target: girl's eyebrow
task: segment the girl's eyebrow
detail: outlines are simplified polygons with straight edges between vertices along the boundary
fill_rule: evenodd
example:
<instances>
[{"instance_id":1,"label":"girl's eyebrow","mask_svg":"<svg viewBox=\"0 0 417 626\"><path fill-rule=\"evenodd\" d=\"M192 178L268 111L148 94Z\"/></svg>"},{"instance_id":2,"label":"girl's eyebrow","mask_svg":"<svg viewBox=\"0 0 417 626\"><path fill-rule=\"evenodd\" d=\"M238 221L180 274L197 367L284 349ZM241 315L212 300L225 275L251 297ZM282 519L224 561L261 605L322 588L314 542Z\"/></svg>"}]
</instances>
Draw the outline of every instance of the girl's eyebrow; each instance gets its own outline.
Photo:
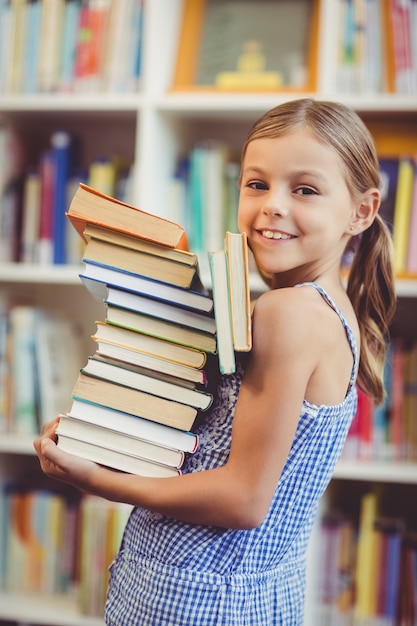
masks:
<instances>
[{"instance_id":1,"label":"girl's eyebrow","mask_svg":"<svg viewBox=\"0 0 417 626\"><path fill-rule=\"evenodd\" d=\"M313 178L319 181L324 181L325 177L321 171L313 169L301 169L290 172L290 177L304 177L304 176ZM265 175L265 170L259 166L253 165L248 165L242 169L242 173L248 174L252 174Z\"/></svg>"},{"instance_id":2,"label":"girl's eyebrow","mask_svg":"<svg viewBox=\"0 0 417 626\"><path fill-rule=\"evenodd\" d=\"M247 173L260 174L264 174L265 170L257 166L253 166L249 165L242 168L242 172Z\"/></svg>"}]
</instances>

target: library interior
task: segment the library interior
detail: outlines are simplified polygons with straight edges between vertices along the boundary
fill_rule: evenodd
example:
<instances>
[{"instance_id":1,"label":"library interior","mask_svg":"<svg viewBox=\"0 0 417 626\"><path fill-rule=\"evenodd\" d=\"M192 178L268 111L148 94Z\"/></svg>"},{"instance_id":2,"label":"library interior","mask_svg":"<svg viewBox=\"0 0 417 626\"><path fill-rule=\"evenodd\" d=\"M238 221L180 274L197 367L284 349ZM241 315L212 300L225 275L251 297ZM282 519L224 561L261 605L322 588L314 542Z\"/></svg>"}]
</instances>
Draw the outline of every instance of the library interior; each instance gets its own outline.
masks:
<instances>
[{"instance_id":1,"label":"library interior","mask_svg":"<svg viewBox=\"0 0 417 626\"><path fill-rule=\"evenodd\" d=\"M391 231L394 245L397 305L391 326L384 376L387 397L378 408L359 388L357 409L329 486L322 497L308 549L304 626L413 626L417 625L417 174L417 0L97 0L0 0L0 626L103 626L110 565L117 552L131 507L81 493L42 474L32 442L46 423L59 414L58 447L119 470L149 476L178 476L185 460L199 445L193 426L199 413L209 410L214 398L207 380L208 364L218 358L220 376L235 372L238 353L251 351L250 300L266 290L242 235L238 235L237 214L241 148L253 123L266 111L281 103L302 97L339 102L351 106L370 130L377 150L382 181L380 214Z\"/></svg>"}]
</instances>

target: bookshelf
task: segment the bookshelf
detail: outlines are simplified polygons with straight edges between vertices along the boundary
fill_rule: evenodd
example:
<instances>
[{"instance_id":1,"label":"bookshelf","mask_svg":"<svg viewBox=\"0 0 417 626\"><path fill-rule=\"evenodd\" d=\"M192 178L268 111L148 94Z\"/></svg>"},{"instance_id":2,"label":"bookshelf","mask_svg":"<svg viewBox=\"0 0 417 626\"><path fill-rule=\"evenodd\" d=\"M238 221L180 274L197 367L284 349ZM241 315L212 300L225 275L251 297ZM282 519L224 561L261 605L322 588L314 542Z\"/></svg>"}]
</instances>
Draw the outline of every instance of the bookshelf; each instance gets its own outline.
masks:
<instances>
[{"instance_id":1,"label":"bookshelf","mask_svg":"<svg viewBox=\"0 0 417 626\"><path fill-rule=\"evenodd\" d=\"M55 129L64 128L80 135L83 141L83 162L88 163L97 156L116 154L133 163L132 201L146 210L170 217L170 181L178 158L191 150L195 142L203 138L222 138L237 156L250 124L264 111L289 98L299 97L298 93L282 91L265 93L248 92L242 93L194 90L171 90L181 21L182 0L146 0L142 52L143 59L141 85L136 93L0 93L0 120L11 123L21 132L28 155L37 157ZM336 82L337 16L338 4L332 0L320 0L317 90L309 95L327 99L340 100L354 107L377 134L379 141L405 128L409 149L417 152L417 94L364 92L355 94L341 92ZM89 337L95 328L94 320L102 317L101 306L93 301L78 279L79 266L43 267L3 262L0 266L0 299L24 298L55 311L64 311L73 319L79 320L82 328L86 356L92 352ZM66 626L99 626L101 619L82 616L77 612L75 599L71 596L35 597L0 593L0 623L9 621L22 624L50 624ZM358 481L377 483L392 482L410 486L414 495L417 488L417 472L414 463L365 463L341 461L336 470L336 487L342 490L347 483ZM9 480L24 477L27 473L40 476L36 457L33 452L31 439L0 434L0 488ZM398 280L399 311L394 325L395 333L416 341L415 318L417 303L417 281L412 279ZM251 287L254 293L264 290L262 282L254 275ZM208 283L209 273L206 261L202 256L202 278ZM313 613L308 607L305 614L310 626L314 626ZM314 603L314 589L308 588L308 603ZM309 563L314 574L314 549Z\"/></svg>"}]
</instances>

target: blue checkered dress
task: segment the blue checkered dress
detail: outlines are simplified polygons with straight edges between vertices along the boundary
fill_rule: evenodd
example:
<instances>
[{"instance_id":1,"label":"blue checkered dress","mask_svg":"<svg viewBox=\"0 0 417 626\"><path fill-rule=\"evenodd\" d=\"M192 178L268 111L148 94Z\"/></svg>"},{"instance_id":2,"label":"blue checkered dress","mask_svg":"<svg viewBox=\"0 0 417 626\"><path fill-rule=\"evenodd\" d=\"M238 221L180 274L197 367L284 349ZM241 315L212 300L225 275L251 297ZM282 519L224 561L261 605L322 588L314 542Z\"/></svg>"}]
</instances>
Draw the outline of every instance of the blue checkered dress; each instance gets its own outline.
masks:
<instances>
[{"instance_id":1,"label":"blue checkered dress","mask_svg":"<svg viewBox=\"0 0 417 626\"><path fill-rule=\"evenodd\" d=\"M121 549L112 566L109 593L106 606L106 624L113 626L302 626L305 584L305 554L319 499L326 487L342 450L346 435L356 408L355 378L358 358L354 336L344 317L321 287L312 284L338 314L345 328L354 357L354 364L347 396L341 404L334 406L317 406L304 401L294 440L266 518L260 526L251 530L230 530L218 527L187 524L146 510L134 509L126 528ZM239 364L235 375L221 377L215 404L198 429L201 443L199 450L187 460L186 471L191 472L219 466L226 462L230 446L233 413L244 371L243 365Z\"/></svg>"}]
</instances>

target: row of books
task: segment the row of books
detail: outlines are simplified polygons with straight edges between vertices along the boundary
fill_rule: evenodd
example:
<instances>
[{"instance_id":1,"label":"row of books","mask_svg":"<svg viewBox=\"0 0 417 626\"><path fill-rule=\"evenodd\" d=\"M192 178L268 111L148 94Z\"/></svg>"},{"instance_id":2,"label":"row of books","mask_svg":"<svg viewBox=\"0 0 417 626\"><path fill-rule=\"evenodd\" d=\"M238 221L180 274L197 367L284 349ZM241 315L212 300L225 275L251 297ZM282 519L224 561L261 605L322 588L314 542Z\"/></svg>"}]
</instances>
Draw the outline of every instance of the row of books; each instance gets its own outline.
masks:
<instances>
[{"instance_id":1,"label":"row of books","mask_svg":"<svg viewBox=\"0 0 417 626\"><path fill-rule=\"evenodd\" d=\"M362 391L358 389L358 406L356 414L349 431L343 453L343 458L348 459L371 460L417 460L417 424L416 420L417 398L417 343L408 344L399 339L393 339L388 348L388 357L386 362L384 375L387 394L383 405L375 407L371 399Z\"/></svg>"},{"instance_id":2,"label":"row of books","mask_svg":"<svg viewBox=\"0 0 417 626\"><path fill-rule=\"evenodd\" d=\"M180 473L186 455L196 450L199 440L192 430L198 414L210 407L213 397L206 387L207 381L205 366L208 355L218 355L220 371L231 374L235 369L233 339L231 347L233 357L225 362L224 350L219 348L219 319L233 338L231 315L222 300L215 305L200 280L197 256L188 251L185 232L180 225L132 207L81 183L69 207L68 218L86 244L83 259L85 270L80 276L91 293L105 303L105 320L97 320L97 349L82 368L73 388L71 409L61 417L57 432L58 446L67 451L123 471L150 476L174 476ZM243 278L247 277L247 259L244 255L246 243L244 235L228 236L238 240L242 254L239 263ZM250 338L249 317L242 316L241 322ZM240 282L240 291L246 296L248 284ZM241 302L249 313L249 300Z\"/></svg>"},{"instance_id":3,"label":"row of books","mask_svg":"<svg viewBox=\"0 0 417 626\"><path fill-rule=\"evenodd\" d=\"M360 499L358 518L339 511L332 511L324 515L321 521L319 535L319 553L322 560L317 586L319 622L330 626L342 624L357 626L367 625L372 626L395 626L399 624L414 624L417 617L417 536L414 530L408 529L405 518L383 515L379 508L379 495L375 492L365 492Z\"/></svg>"},{"instance_id":4,"label":"row of books","mask_svg":"<svg viewBox=\"0 0 417 626\"><path fill-rule=\"evenodd\" d=\"M0 163L6 163L10 157L8 149L12 139L19 147L20 157L18 166L12 174L0 181L0 261L5 262L19 262L49 264L79 263L82 248L80 240L65 218L65 212L72 197L80 182L85 182L102 191L126 200L130 200L132 164L121 159L102 157L94 159L86 168L80 167L79 158L80 145L75 136L66 130L55 131L49 139L49 147L42 152L36 165L27 166L24 148L20 139L11 129L3 127L0 131Z\"/></svg>"},{"instance_id":5,"label":"row of books","mask_svg":"<svg viewBox=\"0 0 417 626\"><path fill-rule=\"evenodd\" d=\"M0 564L0 587L7 592L26 592L51 594L63 592L76 595L79 609L83 615L102 616L108 581L108 567L118 550L126 521L131 509L128 505L113 503L91 496L84 496L80 499L66 496L61 493L28 486L10 485L0 494L1 527Z\"/></svg>"},{"instance_id":6,"label":"row of books","mask_svg":"<svg viewBox=\"0 0 417 626\"><path fill-rule=\"evenodd\" d=\"M0 312L0 432L31 436L35 436L46 422L51 420L69 401L73 384L78 372L83 352L83 338L77 324L62 315L31 305L6 302Z\"/></svg>"},{"instance_id":7,"label":"row of books","mask_svg":"<svg viewBox=\"0 0 417 626\"><path fill-rule=\"evenodd\" d=\"M139 0L0 0L0 93L103 92L133 92L139 88L141 73L142 29L144 14L144 2Z\"/></svg>"},{"instance_id":8,"label":"row of books","mask_svg":"<svg viewBox=\"0 0 417 626\"><path fill-rule=\"evenodd\" d=\"M342 0L337 3L339 13L336 17L338 38L337 39L339 53L336 66L336 84L338 92L347 94L368 93L375 94L384 92L411 95L417 95L417 0Z\"/></svg>"},{"instance_id":9,"label":"row of books","mask_svg":"<svg viewBox=\"0 0 417 626\"><path fill-rule=\"evenodd\" d=\"M383 184L382 193L382 200L380 212L392 231L395 254L395 268L398 276L417 276L417 156L404 155L399 157L389 158L380 158L380 165Z\"/></svg>"},{"instance_id":10,"label":"row of books","mask_svg":"<svg viewBox=\"0 0 417 626\"><path fill-rule=\"evenodd\" d=\"M216 139L205 139L197 142L189 155L180 159L170 183L170 210L177 221L184 224L188 235L191 248L197 252L220 249L223 245L224 232L229 231L233 232L237 229L238 180L240 169L238 163L234 161L229 149L224 142Z\"/></svg>"}]
</instances>

